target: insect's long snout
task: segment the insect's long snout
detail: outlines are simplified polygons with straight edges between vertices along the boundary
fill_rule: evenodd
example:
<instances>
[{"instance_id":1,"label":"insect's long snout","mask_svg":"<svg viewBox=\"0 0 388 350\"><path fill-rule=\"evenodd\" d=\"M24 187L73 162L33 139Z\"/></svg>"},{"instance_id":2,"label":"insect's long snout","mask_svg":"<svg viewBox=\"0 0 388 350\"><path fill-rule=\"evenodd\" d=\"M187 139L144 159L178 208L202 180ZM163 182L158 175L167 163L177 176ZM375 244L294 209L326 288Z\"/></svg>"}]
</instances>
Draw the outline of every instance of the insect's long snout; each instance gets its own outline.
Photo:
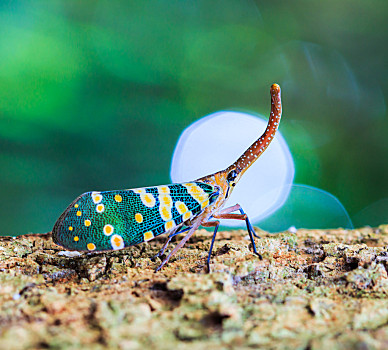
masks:
<instances>
[{"instance_id":1,"label":"insect's long snout","mask_svg":"<svg viewBox=\"0 0 388 350\"><path fill-rule=\"evenodd\" d=\"M238 172L240 176L256 161L269 145L273 139L277 130L279 126L280 121L282 112L281 95L281 90L279 84L273 84L270 89L271 101L271 110L269 120L265 131L242 155L230 168L235 168Z\"/></svg>"}]
</instances>

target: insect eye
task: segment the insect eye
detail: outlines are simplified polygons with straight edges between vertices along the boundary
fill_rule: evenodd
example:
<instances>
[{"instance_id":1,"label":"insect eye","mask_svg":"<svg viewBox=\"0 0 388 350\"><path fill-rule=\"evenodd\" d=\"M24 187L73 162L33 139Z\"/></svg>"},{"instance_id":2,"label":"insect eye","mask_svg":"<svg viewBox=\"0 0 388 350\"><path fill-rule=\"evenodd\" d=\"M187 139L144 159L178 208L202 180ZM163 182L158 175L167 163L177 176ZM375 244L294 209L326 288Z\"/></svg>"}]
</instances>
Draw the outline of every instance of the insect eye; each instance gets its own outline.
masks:
<instances>
[{"instance_id":1,"label":"insect eye","mask_svg":"<svg viewBox=\"0 0 388 350\"><path fill-rule=\"evenodd\" d=\"M232 172L231 170L227 176L227 180L229 183L234 181L236 178L238 174L237 173L235 170L232 170Z\"/></svg>"}]
</instances>

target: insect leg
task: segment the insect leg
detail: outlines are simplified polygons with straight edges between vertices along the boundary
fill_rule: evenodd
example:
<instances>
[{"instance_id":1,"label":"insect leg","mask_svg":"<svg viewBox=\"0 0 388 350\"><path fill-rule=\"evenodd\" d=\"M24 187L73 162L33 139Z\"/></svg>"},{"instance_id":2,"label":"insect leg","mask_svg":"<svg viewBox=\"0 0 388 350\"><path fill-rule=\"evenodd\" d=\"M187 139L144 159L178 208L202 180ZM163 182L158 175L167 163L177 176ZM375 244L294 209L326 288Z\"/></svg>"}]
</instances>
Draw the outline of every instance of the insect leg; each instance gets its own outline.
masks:
<instances>
[{"instance_id":1,"label":"insect leg","mask_svg":"<svg viewBox=\"0 0 388 350\"><path fill-rule=\"evenodd\" d=\"M213 217L219 219L231 219L244 220L246 223L248 232L252 245L253 251L261 260L263 259L260 253L257 252L256 246L255 244L253 234L254 236L254 232L250 223L248 217L245 213L243 214L236 214L226 213L224 214L221 213L217 214L213 214Z\"/></svg>"},{"instance_id":2,"label":"insect leg","mask_svg":"<svg viewBox=\"0 0 388 350\"><path fill-rule=\"evenodd\" d=\"M257 238L262 238L256 234L252 226L248 217L247 217L246 221L248 230L249 232L249 228L250 229L253 235ZM245 215L245 213L241 207L240 206L239 210L241 214Z\"/></svg>"},{"instance_id":3,"label":"insect leg","mask_svg":"<svg viewBox=\"0 0 388 350\"><path fill-rule=\"evenodd\" d=\"M211 221L204 223L202 223L202 226L207 227L215 227L211 243L208 256L207 259L207 263L208 273L210 273L210 260L214 244L216 236L220 223L218 220L216 221Z\"/></svg>"},{"instance_id":4,"label":"insect leg","mask_svg":"<svg viewBox=\"0 0 388 350\"><path fill-rule=\"evenodd\" d=\"M176 254L176 253L186 242L191 236L198 228L200 225L200 220L196 220L198 221L194 223L192 227L190 227L188 232L187 234L179 243L169 254L163 261L159 267L155 270L155 272L159 271L169 260L172 256Z\"/></svg>"},{"instance_id":5,"label":"insect leg","mask_svg":"<svg viewBox=\"0 0 388 350\"><path fill-rule=\"evenodd\" d=\"M245 213L242 208L239 204L237 204L231 207L227 208L226 208L220 211L219 214L228 214L238 210L240 211L240 213L244 215ZM262 238L256 234L248 218L247 218L246 222L248 231L251 230L252 234L257 238Z\"/></svg>"},{"instance_id":6,"label":"insect leg","mask_svg":"<svg viewBox=\"0 0 388 350\"><path fill-rule=\"evenodd\" d=\"M176 230L178 231L173 232L169 235L167 240L160 251L154 256L151 258L154 259L161 256L164 252L172 238L179 234L183 233L189 230L191 228L189 227L188 227L181 230Z\"/></svg>"},{"instance_id":7,"label":"insect leg","mask_svg":"<svg viewBox=\"0 0 388 350\"><path fill-rule=\"evenodd\" d=\"M241 206L238 204L235 205L227 208L225 208L219 211L219 214L226 214L231 213L233 212L241 209Z\"/></svg>"}]
</instances>

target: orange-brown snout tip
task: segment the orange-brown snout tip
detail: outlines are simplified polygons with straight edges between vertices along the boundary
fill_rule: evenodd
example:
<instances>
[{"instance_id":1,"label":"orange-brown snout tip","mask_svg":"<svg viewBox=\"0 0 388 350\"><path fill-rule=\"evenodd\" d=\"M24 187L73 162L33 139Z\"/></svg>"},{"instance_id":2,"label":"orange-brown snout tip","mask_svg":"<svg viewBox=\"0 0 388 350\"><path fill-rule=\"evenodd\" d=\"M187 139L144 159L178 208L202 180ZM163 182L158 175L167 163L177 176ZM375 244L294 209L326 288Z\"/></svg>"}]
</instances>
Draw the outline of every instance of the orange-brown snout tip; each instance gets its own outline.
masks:
<instances>
[{"instance_id":1,"label":"orange-brown snout tip","mask_svg":"<svg viewBox=\"0 0 388 350\"><path fill-rule=\"evenodd\" d=\"M272 95L275 95L280 93L280 86L278 84L274 83L273 85L272 83L271 89L271 91L270 89Z\"/></svg>"}]
</instances>

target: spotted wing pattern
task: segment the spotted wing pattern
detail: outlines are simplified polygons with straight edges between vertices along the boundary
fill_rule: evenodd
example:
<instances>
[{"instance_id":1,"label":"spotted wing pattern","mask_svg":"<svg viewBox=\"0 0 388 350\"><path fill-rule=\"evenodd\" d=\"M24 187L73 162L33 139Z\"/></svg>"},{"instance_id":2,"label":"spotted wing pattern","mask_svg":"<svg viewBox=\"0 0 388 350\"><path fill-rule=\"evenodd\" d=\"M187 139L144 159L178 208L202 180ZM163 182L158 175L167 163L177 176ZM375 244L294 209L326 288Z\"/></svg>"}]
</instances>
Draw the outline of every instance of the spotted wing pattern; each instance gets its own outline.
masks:
<instances>
[{"instance_id":1,"label":"spotted wing pattern","mask_svg":"<svg viewBox=\"0 0 388 350\"><path fill-rule=\"evenodd\" d=\"M60 217L53 228L52 234L54 242L70 250L87 251L99 251L120 249L149 240L161 234L170 232L177 226L201 213L204 209L216 200L219 192L217 187L201 182L188 183L124 190L97 192L87 192L75 199Z\"/></svg>"}]
</instances>

